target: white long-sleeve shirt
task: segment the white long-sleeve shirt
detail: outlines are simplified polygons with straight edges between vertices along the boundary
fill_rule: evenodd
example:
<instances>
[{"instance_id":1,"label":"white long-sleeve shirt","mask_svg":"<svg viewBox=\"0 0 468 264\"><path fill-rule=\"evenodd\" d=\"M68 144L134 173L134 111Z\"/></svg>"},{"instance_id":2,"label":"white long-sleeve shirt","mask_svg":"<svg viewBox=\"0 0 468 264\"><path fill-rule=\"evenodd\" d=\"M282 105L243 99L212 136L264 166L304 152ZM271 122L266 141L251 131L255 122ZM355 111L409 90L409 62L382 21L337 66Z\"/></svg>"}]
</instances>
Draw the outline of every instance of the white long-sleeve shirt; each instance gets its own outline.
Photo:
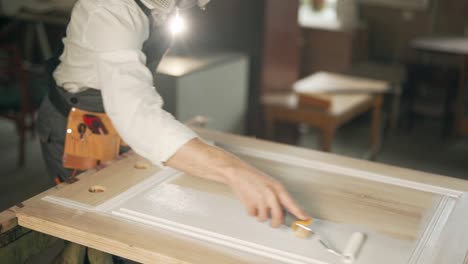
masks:
<instances>
[{"instance_id":1,"label":"white long-sleeve shirt","mask_svg":"<svg viewBox=\"0 0 468 264\"><path fill-rule=\"evenodd\" d=\"M167 160L180 148L190 140L196 137L195 133L162 109L163 103L162 99L153 86L153 76L146 66L146 58L141 50L143 44L149 35L149 20L134 0L79 0L74 7L64 43L64 52L60 58L61 62L54 73L54 77L58 85L70 92L75 93L90 88L101 90L105 109L113 124L120 135L132 148L135 152L147 158L155 164L160 165Z\"/></svg>"}]
</instances>

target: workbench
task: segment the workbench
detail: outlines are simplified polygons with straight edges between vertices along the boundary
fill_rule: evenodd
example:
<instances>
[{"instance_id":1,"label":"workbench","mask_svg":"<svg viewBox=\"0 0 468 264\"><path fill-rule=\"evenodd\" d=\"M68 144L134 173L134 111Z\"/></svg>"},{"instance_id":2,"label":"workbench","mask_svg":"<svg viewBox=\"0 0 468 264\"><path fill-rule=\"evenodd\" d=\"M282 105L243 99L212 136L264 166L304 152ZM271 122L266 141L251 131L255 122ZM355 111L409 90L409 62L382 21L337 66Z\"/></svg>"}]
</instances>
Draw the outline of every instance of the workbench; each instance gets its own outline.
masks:
<instances>
[{"instance_id":1,"label":"workbench","mask_svg":"<svg viewBox=\"0 0 468 264\"><path fill-rule=\"evenodd\" d=\"M206 130L196 129L200 136L233 153L280 180L308 213L320 219L369 231L368 240L362 249L361 256L355 263L390 263L387 259L398 258L406 260L392 263L441 263L466 264L468 249L468 216L467 181L333 155L255 139ZM72 184L61 184L24 202L15 211L19 225L33 230L144 263L342 263L327 261L289 261L259 250L235 248L230 244L223 245L216 239L211 241L153 225L147 221L134 221L114 213L118 211L116 204L122 204L138 194L137 190L155 183L152 176L166 170L148 165L145 160L132 153L122 156L103 167L78 175L79 181ZM227 199L223 186L203 180L184 177L190 181L178 180L178 191L186 187L209 193L220 203ZM237 222L232 228L242 228L243 224L260 227L265 223L247 222L248 216L241 213L234 219L228 215L218 215L214 212L209 212L216 223ZM402 252L373 245L376 235L393 243L403 243ZM380 258L367 261L367 257L381 253ZM270 229L272 233L279 235L283 231ZM291 241L304 242L292 235ZM265 243L275 243L281 245L281 241L265 241ZM189 204L191 200L187 199L182 202Z\"/></svg>"}]
</instances>

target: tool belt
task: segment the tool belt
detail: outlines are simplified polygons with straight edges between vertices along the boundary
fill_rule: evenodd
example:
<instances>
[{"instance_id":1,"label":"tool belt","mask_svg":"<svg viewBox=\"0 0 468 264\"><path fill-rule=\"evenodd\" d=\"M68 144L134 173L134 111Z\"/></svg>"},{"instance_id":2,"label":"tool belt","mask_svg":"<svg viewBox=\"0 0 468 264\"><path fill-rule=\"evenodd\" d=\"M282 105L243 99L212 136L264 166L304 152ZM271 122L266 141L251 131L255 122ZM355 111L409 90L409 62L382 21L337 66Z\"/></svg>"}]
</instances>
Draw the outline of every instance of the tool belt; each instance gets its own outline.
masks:
<instances>
[{"instance_id":1,"label":"tool belt","mask_svg":"<svg viewBox=\"0 0 468 264\"><path fill-rule=\"evenodd\" d=\"M68 118L66 130L63 160L63 166L70 169L85 170L91 169L101 164L116 158L119 154L120 146L126 146L113 126L109 117L105 114L100 91L93 89L89 89L83 92L73 94L66 91L62 88L55 85L50 87L49 92L49 98L51 102L60 113Z\"/></svg>"}]
</instances>

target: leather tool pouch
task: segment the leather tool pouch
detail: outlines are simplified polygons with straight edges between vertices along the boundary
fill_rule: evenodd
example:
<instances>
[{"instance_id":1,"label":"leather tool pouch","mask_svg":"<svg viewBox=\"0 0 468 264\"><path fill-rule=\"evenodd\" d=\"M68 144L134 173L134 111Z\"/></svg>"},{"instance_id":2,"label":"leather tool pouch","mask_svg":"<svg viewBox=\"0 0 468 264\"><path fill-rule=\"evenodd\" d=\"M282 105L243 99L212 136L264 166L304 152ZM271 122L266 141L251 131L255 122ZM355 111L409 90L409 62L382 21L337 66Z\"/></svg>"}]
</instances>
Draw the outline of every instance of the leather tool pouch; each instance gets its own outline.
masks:
<instances>
[{"instance_id":1,"label":"leather tool pouch","mask_svg":"<svg viewBox=\"0 0 468 264\"><path fill-rule=\"evenodd\" d=\"M86 111L73 107L69 113L65 140L65 144L63 160L63 166L66 168L82 170L86 170L94 168L100 164L111 160L115 158L119 155L120 146L122 142L117 132L113 126L109 118L106 114ZM107 130L105 134L99 134L93 133L89 127L83 131L80 132L79 126L84 124L83 117L85 115L93 115L99 118Z\"/></svg>"}]
</instances>

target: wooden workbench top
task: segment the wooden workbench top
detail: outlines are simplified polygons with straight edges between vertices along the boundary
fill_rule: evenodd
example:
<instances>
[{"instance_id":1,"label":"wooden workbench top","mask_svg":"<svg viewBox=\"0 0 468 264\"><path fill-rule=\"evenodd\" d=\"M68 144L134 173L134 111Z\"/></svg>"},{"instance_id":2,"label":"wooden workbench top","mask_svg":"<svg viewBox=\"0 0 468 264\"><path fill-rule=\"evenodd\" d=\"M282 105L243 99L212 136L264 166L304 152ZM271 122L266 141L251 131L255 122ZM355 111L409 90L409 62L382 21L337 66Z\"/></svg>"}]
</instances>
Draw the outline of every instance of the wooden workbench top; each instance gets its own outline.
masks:
<instances>
[{"instance_id":1,"label":"wooden workbench top","mask_svg":"<svg viewBox=\"0 0 468 264\"><path fill-rule=\"evenodd\" d=\"M121 192L146 179L160 169L153 167L146 170L137 169L134 165L142 159L132 153L98 171L90 171L79 176L79 181L72 185L62 184L24 202L24 207L16 210L19 225L67 240L143 263L277 263L268 258L205 242L110 215L89 210L86 208L99 205L101 201L111 199ZM256 152L287 155L293 163L310 162L325 170L335 170L340 173L354 173L358 175L362 173L363 179L372 181L373 176L379 181L385 178L386 183L401 186L410 185L421 193L412 197L420 199L422 206L426 200L426 193L444 194L455 199L468 191L468 182L457 179L348 158L265 141L206 130L197 130L202 137L215 142L220 146L236 154L253 148ZM47 196L60 196L79 203L81 207L67 207L42 200ZM88 192L90 187L101 184L114 187L107 188L105 192L95 194L92 199L83 198ZM357 199L368 199L368 195L357 196ZM116 178L108 175L121 175ZM416 199L415 204L421 203ZM387 203L384 208L391 205Z\"/></svg>"}]
</instances>

